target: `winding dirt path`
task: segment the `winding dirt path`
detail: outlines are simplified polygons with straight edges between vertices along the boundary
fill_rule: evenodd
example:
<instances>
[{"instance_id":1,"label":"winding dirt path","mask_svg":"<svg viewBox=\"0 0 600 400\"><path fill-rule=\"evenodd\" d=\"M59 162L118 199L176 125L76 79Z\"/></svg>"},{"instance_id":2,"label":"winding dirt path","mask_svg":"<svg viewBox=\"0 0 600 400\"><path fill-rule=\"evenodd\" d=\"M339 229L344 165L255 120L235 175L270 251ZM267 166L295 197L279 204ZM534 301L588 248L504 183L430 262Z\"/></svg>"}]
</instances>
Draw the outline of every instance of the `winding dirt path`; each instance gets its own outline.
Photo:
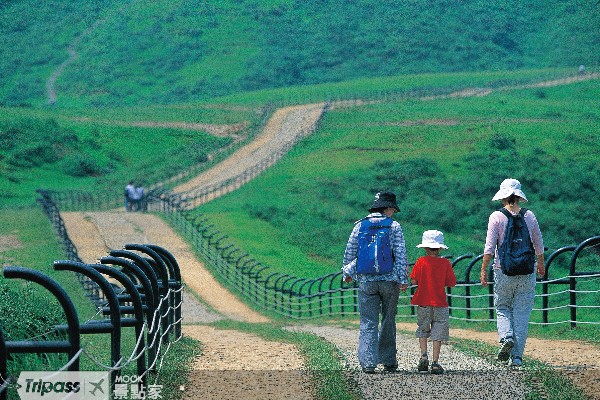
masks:
<instances>
[{"instance_id":1,"label":"winding dirt path","mask_svg":"<svg viewBox=\"0 0 600 400\"><path fill-rule=\"evenodd\" d=\"M114 212L61 213L69 234L84 261L93 262L110 250L120 248L127 243L153 243L164 247L173 253L181 267L184 283L193 293L185 297L187 308L184 312L184 334L201 341L203 348L202 356L197 359L190 377L191 383L184 393L187 399L240 398L277 399L281 398L308 399L314 398L313 388L303 373L306 369L297 349L287 344L267 341L243 332L217 329L203 324L222 318L226 318L254 323L268 322L268 319L251 309L223 288L196 258L191 248L163 221L152 214ZM406 367L406 372L392 376L384 374L367 377L356 368L356 346L354 342L358 329L347 329L306 327L310 331L336 344L344 354L353 377L358 382L363 398L395 398L400 393L411 392L414 398L421 398L428 389L433 397L442 393L452 384L457 398L472 398L474 393L464 388L487 386L481 382L499 381L499 386L491 385L485 388L490 396L498 399L509 398L522 398L524 394L520 374L506 373L486 364L480 360L468 358L445 348L443 354L453 355L445 360L454 372L440 378L428 375L427 379L412 372L413 350L402 352L399 359ZM175 190L181 193L224 180L240 171L251 167L278 148L283 148L293 136L316 122L322 113L323 106L318 104L285 108L277 111L257 139L215 167ZM582 342L532 339L527 343L526 356L536 358L564 371L593 399L600 399L596 389L600 381L600 355L597 347ZM451 335L496 344L495 334L452 329ZM416 340L410 335L399 335L399 348L416 349ZM410 323L398 323L399 328L412 332L416 328ZM478 95L482 92L473 91L471 95ZM407 382L413 382L414 387L407 386ZM469 368L473 365L479 365L475 370ZM501 392L510 386L511 391Z\"/></svg>"},{"instance_id":2,"label":"winding dirt path","mask_svg":"<svg viewBox=\"0 0 600 400\"><path fill-rule=\"evenodd\" d=\"M198 260L189 244L173 231L167 223L155 215L120 211L104 212L61 212L67 230L78 251L78 255L84 262L93 263L113 249L119 249L128 243L152 243L169 250L178 262L185 285L183 315L183 334L197 340L202 344L202 356L197 359L190 375L190 384L185 388L184 399L197 399L314 399L314 391L302 357L297 348L289 344L269 341L243 332L224 330L202 325L223 318L252 323L268 323L268 319L250 308L225 289ZM234 155L179 190L184 190L216 182L239 173L261 161L276 151L281 151L300 135L311 130L322 114L323 105L309 105L279 109L255 141L237 151Z\"/></svg>"},{"instance_id":3,"label":"winding dirt path","mask_svg":"<svg viewBox=\"0 0 600 400\"><path fill-rule=\"evenodd\" d=\"M250 143L239 149L226 159L214 167L202 173L189 181L174 188L173 193L180 194L211 186L217 186L228 180L239 176L263 163L273 163L272 156L278 152L282 152L300 138L310 133L322 115L324 107L323 103L287 107L276 110L259 135ZM197 199L189 203L188 207L195 207L201 204L206 199ZM226 190L210 198L211 200L215 197L226 192Z\"/></svg>"}]
</instances>

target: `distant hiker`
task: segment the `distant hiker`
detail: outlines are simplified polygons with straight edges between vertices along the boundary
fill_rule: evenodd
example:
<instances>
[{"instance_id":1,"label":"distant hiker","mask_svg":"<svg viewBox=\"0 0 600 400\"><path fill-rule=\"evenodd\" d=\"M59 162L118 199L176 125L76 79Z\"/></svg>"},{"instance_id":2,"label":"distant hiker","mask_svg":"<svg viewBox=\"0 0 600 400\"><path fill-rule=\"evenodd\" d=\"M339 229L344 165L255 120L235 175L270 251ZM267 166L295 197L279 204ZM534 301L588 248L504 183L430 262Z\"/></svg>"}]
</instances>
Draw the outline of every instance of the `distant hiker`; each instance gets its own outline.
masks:
<instances>
[{"instance_id":1,"label":"distant hiker","mask_svg":"<svg viewBox=\"0 0 600 400\"><path fill-rule=\"evenodd\" d=\"M449 260L439 256L440 250L449 248L444 244L444 237L442 232L435 230L426 230L422 236L422 243L415 247L424 249L426 255L418 258L410 275L412 285L419 285L411 300L411 304L418 306L417 311L417 325L416 336L419 340L421 355L417 368L419 372L426 372L429 368L429 362L427 350L428 339L432 339L433 361L431 368L431 374L442 374L445 369L438 363L442 343L449 341L449 311L445 287L454 287L457 280Z\"/></svg>"},{"instance_id":2,"label":"distant hiker","mask_svg":"<svg viewBox=\"0 0 600 400\"><path fill-rule=\"evenodd\" d=\"M400 224L391 218L399 210L395 194L384 192L376 195L367 217L356 222L348 240L343 259L343 277L346 282L357 281L360 322L358 356L363 372L374 373L378 364L383 364L385 372L393 372L397 370L396 323L397 304L400 290L405 291L408 287L408 280L405 241ZM382 315L381 326L379 322L380 312Z\"/></svg>"},{"instance_id":3,"label":"distant hiker","mask_svg":"<svg viewBox=\"0 0 600 400\"><path fill-rule=\"evenodd\" d=\"M128 211L132 211L132 208L134 203L135 189L134 183L135 182L131 181L126 185L124 192L125 204L125 210Z\"/></svg>"},{"instance_id":4,"label":"distant hiker","mask_svg":"<svg viewBox=\"0 0 600 400\"><path fill-rule=\"evenodd\" d=\"M494 301L497 317L497 328L500 344L497 359L502 362L508 361L510 366L518 367L522 366L522 358L528 334L528 323L534 303L536 276L534 272L534 258L537 258L536 267L537 273L541 276L545 274L543 238L536 218L533 212L521 207L519 203L528 201L517 179L505 179L501 184L499 190L491 200L501 200L504 207L490 215L489 219L480 279L482 286L487 287L487 269L493 257L494 287ZM531 250L530 259L524 263L524 267L520 267L515 255L509 247L520 248L519 252L525 254ZM504 240L512 234L521 235L521 231L526 236L511 243ZM518 229L524 223L525 229ZM531 245L532 250L526 248ZM508 232L509 227L514 228Z\"/></svg>"},{"instance_id":5,"label":"distant hiker","mask_svg":"<svg viewBox=\"0 0 600 400\"><path fill-rule=\"evenodd\" d=\"M584 66L583 64L579 66L578 71L579 75L584 75L585 73L585 64Z\"/></svg>"},{"instance_id":6,"label":"distant hiker","mask_svg":"<svg viewBox=\"0 0 600 400\"><path fill-rule=\"evenodd\" d=\"M144 194L144 189L143 185L139 184L141 185L135 187L133 195L134 211L145 211L144 208L144 201L145 203Z\"/></svg>"}]
</instances>

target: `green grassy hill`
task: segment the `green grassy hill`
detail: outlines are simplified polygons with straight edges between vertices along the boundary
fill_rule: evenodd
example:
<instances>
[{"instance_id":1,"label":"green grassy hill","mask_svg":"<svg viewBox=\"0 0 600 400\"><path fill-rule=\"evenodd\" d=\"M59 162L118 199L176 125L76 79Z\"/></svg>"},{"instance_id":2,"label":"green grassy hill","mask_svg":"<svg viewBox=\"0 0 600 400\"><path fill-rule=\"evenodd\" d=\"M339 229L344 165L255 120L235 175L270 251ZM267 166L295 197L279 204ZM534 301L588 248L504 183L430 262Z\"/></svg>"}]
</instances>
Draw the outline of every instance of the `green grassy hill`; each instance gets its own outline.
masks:
<instances>
[{"instance_id":1,"label":"green grassy hill","mask_svg":"<svg viewBox=\"0 0 600 400\"><path fill-rule=\"evenodd\" d=\"M228 110L197 107L146 107L142 108L66 111L25 109L21 108L0 108L0 144L3 150L0 154L0 207L25 206L33 203L36 188L43 188L60 190L65 188L99 192L120 193L128 181L133 180L147 186L199 166L207 167L220 159L253 135L260 126L262 118L262 110L254 108ZM188 129L169 125L173 123L231 125L242 124L243 129L237 133L243 142L234 142L234 137L213 135L201 127Z\"/></svg>"},{"instance_id":2,"label":"green grassy hill","mask_svg":"<svg viewBox=\"0 0 600 400\"><path fill-rule=\"evenodd\" d=\"M529 206L537 215L548 247L552 250L575 243L599 233L597 200L600 171L600 114L597 108L600 84L593 80L558 87L500 90L483 97L447 98L425 101L416 98L334 109L327 113L318 132L305 140L287 157L264 175L239 190L198 209L237 245L267 265L300 276L320 276L337 268L354 221L364 216L376 191L389 190L398 194L401 211L395 216L404 226L410 260L422 255L415 247L425 229L439 229L445 232L450 250L447 254L482 253L488 215L498 206L490 200L503 179L511 176L521 181L530 201Z\"/></svg>"},{"instance_id":3,"label":"green grassy hill","mask_svg":"<svg viewBox=\"0 0 600 400\"><path fill-rule=\"evenodd\" d=\"M200 165L204 169L256 134L272 106L334 100L317 133L305 139L272 168L242 188L193 211L214 222L229 240L275 270L309 278L337 271L352 222L364 216L375 192L386 189L398 193L401 212L396 216L404 228L410 261L421 255L415 248L424 229L443 229L452 255L481 252L488 214L497 206L490 201L501 180L509 176L520 179L542 226L547 247L554 249L599 233L598 188L600 184L600 85L597 79L562 86L524 88L519 85L573 75L581 63L593 71L600 63L600 5L597 1L529 0L409 2L359 0L355 1L227 0L193 2L188 0L120 1L56 1L0 0L0 212L1 264L29 266L53 274L51 264L62 252L48 221L34 201L36 188L107 192L120 200L124 184L131 179L150 185ZM5 330L31 337L55 323L54 309L36 310ZM0 315L23 299L33 310L41 298L0 277ZM242 124L241 138L213 135L205 129L182 129L177 124ZM467 88L492 88L492 94L480 97L443 97ZM56 273L72 289L81 307L90 307L74 280ZM57 101L49 107L47 84L54 73ZM335 105L336 99L349 101L344 107ZM426 101L419 99L427 94L439 96Z\"/></svg>"},{"instance_id":4,"label":"green grassy hill","mask_svg":"<svg viewBox=\"0 0 600 400\"><path fill-rule=\"evenodd\" d=\"M27 104L42 105L47 103L46 81L68 57L68 49L75 51L78 57L67 65L56 81L57 107L90 106L145 105L187 102L250 90L348 80L361 77L390 76L427 72L506 70L529 68L568 67L575 71L579 64L596 65L600 64L600 6L597 1L532 0L470 1L405 2L361 0L357 1L223 0L208 2L157 0L151 2L107 0L100 3L92 0L41 2L30 0L0 2L0 34L3 44L0 49L0 102L9 105Z\"/></svg>"}]
</instances>

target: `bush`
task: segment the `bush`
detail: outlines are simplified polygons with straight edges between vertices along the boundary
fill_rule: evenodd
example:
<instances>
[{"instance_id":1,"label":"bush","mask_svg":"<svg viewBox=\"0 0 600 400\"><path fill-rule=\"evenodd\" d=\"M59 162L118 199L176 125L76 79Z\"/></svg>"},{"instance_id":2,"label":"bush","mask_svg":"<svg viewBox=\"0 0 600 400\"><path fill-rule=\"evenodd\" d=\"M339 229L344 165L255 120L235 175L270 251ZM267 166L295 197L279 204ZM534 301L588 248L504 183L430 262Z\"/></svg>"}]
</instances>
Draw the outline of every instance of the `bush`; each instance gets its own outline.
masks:
<instances>
[{"instance_id":1,"label":"bush","mask_svg":"<svg viewBox=\"0 0 600 400\"><path fill-rule=\"evenodd\" d=\"M75 177L96 177L104 174L108 172L106 168L102 166L85 154L76 154L65 158L62 163L62 171L68 175Z\"/></svg>"},{"instance_id":2,"label":"bush","mask_svg":"<svg viewBox=\"0 0 600 400\"><path fill-rule=\"evenodd\" d=\"M7 161L12 166L23 168L30 168L40 166L46 163L51 163L55 161L57 156L55 149L49 145L36 145L32 147L21 149L13 153Z\"/></svg>"}]
</instances>

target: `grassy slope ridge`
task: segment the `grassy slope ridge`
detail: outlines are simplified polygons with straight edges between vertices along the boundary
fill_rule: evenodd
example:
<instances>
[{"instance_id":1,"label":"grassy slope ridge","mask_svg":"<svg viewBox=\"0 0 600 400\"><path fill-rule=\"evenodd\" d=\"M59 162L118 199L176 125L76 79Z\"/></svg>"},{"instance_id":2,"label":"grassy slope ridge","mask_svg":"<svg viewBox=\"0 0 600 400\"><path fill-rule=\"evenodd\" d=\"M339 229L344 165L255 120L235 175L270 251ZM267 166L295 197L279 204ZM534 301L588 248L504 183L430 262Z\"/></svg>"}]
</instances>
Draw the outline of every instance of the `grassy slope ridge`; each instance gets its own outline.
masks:
<instances>
[{"instance_id":1,"label":"grassy slope ridge","mask_svg":"<svg viewBox=\"0 0 600 400\"><path fill-rule=\"evenodd\" d=\"M4 40L0 52L0 102L7 104L45 104L45 80L67 57L67 47L78 38L77 58L57 81L58 105L125 105L185 102L248 90L346 80L359 77L385 76L421 72L443 72L568 66L574 69L580 64L598 65L600 50L600 15L598 2L553 0L545 1L519 0L456 2L408 2L360 0L339 6L338 0L309 1L273 0L221 0L217 2L203 2L160 0L149 2L92 1L39 3L32 0L4 2L0 9L0 34Z\"/></svg>"},{"instance_id":2,"label":"grassy slope ridge","mask_svg":"<svg viewBox=\"0 0 600 400\"><path fill-rule=\"evenodd\" d=\"M404 226L409 257L412 261L421 254L415 248L424 229L440 229L445 231L451 254L481 253L488 214L497 207L491 200L501 180L509 176L520 179L541 225L546 245L552 249L572 244L598 233L598 211L595 207L598 186L600 147L597 141L600 119L595 102L600 93L600 86L596 80L558 87L499 92L483 97L426 101L402 101L336 109L327 114L318 132L304 141L286 158L261 177L237 191L204 206L199 209L240 247L275 269L301 276L320 276L337 267L353 222L363 216L377 190L391 190L399 194L400 213L395 216Z\"/></svg>"},{"instance_id":3,"label":"grassy slope ridge","mask_svg":"<svg viewBox=\"0 0 600 400\"><path fill-rule=\"evenodd\" d=\"M148 186L208 160L209 154L232 143L233 138L210 135L206 131L152 126L141 127L129 126L135 122L175 122L217 124L250 124L242 133L247 133L260 122L260 114L254 109L226 111L216 109L188 108L163 108L159 110L149 107L142 109L116 110L83 110L77 113L13 108L0 108L0 143L4 152L0 155L0 207L32 204L36 188L59 189L107 190L119 196L125 184L131 179Z\"/></svg>"}]
</instances>

